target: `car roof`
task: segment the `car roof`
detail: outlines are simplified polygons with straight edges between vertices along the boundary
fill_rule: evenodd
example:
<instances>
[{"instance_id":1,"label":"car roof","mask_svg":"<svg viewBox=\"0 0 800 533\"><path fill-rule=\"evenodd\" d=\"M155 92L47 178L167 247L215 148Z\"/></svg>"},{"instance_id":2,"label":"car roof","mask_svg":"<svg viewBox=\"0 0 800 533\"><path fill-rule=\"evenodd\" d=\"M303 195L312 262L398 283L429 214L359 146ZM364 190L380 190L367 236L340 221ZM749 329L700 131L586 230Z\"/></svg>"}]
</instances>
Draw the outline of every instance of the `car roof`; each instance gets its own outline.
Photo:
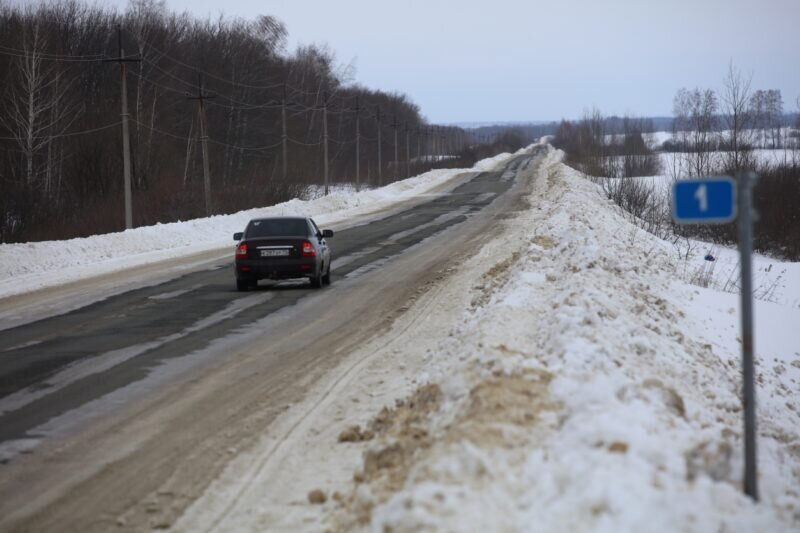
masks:
<instances>
[{"instance_id":1,"label":"car roof","mask_svg":"<svg viewBox=\"0 0 800 533\"><path fill-rule=\"evenodd\" d=\"M271 216L267 217L260 217L251 219L251 221L279 220L308 220L310 217L294 216Z\"/></svg>"}]
</instances>

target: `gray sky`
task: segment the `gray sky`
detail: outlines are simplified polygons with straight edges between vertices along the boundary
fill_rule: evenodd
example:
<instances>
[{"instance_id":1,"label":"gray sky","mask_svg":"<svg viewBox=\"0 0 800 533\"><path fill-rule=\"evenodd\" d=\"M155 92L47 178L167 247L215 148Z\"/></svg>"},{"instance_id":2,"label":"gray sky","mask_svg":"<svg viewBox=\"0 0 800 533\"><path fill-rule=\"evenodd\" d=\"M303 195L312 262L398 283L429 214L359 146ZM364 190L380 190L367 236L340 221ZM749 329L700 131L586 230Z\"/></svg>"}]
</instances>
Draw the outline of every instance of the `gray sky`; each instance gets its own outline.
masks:
<instances>
[{"instance_id":1,"label":"gray sky","mask_svg":"<svg viewBox=\"0 0 800 533\"><path fill-rule=\"evenodd\" d=\"M594 105L606 114L670 115L672 98L678 87L720 88L730 60L745 73L753 75L753 88L781 89L786 111L794 111L800 90L800 0L552 0L546 3L534 0L409 0L398 2L368 0L166 0L169 8L202 16L226 14L248 18L261 14L276 16L288 26L291 50L298 44L328 43L341 63L356 62L356 81L371 88L407 93L433 122L550 120L577 117ZM127 0L110 0L123 7Z\"/></svg>"}]
</instances>

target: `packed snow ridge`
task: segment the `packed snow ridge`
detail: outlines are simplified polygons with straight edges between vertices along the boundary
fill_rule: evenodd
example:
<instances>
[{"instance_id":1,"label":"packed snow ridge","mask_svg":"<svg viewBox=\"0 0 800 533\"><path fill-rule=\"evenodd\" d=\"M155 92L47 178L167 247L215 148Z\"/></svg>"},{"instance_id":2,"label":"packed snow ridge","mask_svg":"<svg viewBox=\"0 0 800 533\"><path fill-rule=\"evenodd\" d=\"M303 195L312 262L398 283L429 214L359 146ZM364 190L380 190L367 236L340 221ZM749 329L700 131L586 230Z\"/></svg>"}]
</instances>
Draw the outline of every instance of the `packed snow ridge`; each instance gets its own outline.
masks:
<instances>
[{"instance_id":1,"label":"packed snow ridge","mask_svg":"<svg viewBox=\"0 0 800 533\"><path fill-rule=\"evenodd\" d=\"M760 503L755 503L742 493L743 474L740 351L736 295L692 286L680 280L680 264L672 246L634 226L586 177L561 163L563 153L551 149L533 179L528 208L505 222L505 232L465 265L485 265L468 288L472 303L449 322L416 383L424 384L413 395L376 415L372 421L341 436L339 446L363 446L363 463L357 467L349 495L329 504L327 524L332 530L417 531L797 531L800 526L800 342L794 331L800 322L800 308L759 301L756 310ZM448 317L429 317L447 324Z\"/></svg>"}]
</instances>

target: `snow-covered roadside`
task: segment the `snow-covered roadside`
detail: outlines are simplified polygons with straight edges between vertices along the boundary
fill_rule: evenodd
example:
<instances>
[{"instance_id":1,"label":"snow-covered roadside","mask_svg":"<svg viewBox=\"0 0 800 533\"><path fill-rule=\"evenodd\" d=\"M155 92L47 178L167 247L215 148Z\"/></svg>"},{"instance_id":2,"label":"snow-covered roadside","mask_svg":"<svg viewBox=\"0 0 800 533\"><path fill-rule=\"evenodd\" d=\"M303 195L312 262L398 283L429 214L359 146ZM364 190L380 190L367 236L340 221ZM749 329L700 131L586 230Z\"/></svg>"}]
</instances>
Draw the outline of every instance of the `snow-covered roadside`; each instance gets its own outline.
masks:
<instances>
[{"instance_id":1,"label":"snow-covered roadside","mask_svg":"<svg viewBox=\"0 0 800 533\"><path fill-rule=\"evenodd\" d=\"M325 197L305 201L296 199L273 206L181 222L142 227L122 232L69 240L14 244L0 244L0 299L40 289L175 258L213 250L222 250L232 245L231 234L242 230L250 219L258 216L283 215L314 216L319 224L330 225L342 223L355 217L385 210L398 203L430 192L460 174L490 170L510 158L512 154L505 153L480 161L472 169L445 169L435 170L379 188L358 192L338 192Z\"/></svg>"},{"instance_id":2,"label":"snow-covered roadside","mask_svg":"<svg viewBox=\"0 0 800 533\"><path fill-rule=\"evenodd\" d=\"M334 506L328 525L337 531L364 528L376 531L518 531L788 531L800 527L800 414L796 396L800 379L800 340L790 328L800 322L799 308L760 302L756 308L760 481L762 502L756 505L741 493L741 415L737 302L732 295L689 286L678 279L680 266L672 246L635 227L590 182L560 162L560 154L552 150L529 199L531 207L508 222L504 236L486 247L480 257L497 259L472 282L470 307L452 318L417 381L426 384L406 401L378 415L354 440L368 440L367 444L339 443L351 455L353 446L365 453L353 493Z\"/></svg>"}]
</instances>

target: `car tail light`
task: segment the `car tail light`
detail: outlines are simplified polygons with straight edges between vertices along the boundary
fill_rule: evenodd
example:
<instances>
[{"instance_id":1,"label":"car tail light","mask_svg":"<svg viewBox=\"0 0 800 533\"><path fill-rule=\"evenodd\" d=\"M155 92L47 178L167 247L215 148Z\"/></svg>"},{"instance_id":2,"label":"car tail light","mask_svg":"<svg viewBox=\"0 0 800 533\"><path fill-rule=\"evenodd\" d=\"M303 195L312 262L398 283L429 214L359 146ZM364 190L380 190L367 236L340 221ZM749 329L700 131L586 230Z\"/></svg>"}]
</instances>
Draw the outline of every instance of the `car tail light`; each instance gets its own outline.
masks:
<instances>
[{"instance_id":1,"label":"car tail light","mask_svg":"<svg viewBox=\"0 0 800 533\"><path fill-rule=\"evenodd\" d=\"M248 254L248 248L246 243L240 243L236 250L236 255L235 253L236 258L246 258Z\"/></svg>"},{"instance_id":2,"label":"car tail light","mask_svg":"<svg viewBox=\"0 0 800 533\"><path fill-rule=\"evenodd\" d=\"M309 241L304 241L302 245L302 256L305 257L315 257L316 255L316 251L313 246Z\"/></svg>"}]
</instances>

